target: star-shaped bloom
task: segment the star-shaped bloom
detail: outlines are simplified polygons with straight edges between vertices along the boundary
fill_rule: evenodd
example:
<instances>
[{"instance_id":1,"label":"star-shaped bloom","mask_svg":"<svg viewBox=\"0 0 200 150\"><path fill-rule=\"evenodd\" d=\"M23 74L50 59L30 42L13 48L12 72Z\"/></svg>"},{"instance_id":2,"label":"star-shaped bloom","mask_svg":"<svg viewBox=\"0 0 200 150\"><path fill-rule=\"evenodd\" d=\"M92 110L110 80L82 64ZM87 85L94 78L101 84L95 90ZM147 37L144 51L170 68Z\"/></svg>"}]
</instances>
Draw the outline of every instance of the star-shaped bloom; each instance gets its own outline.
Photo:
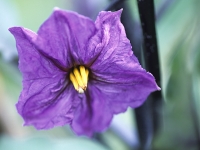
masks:
<instances>
[{"instance_id":1,"label":"star-shaped bloom","mask_svg":"<svg viewBox=\"0 0 200 150\"><path fill-rule=\"evenodd\" d=\"M37 34L23 27L14 27L9 29L15 38L19 56L19 68L23 76L23 89L16 105L18 111L25 121L24 125L32 125L37 129L47 129L68 124L79 135L86 135L91 136L95 132L99 132L105 130L109 125L114 114L125 112L129 106L133 108L140 106L151 92L161 89L157 85L153 76L145 71L140 65L137 59L133 54L130 43L126 36L124 28L120 20L121 10L115 12L105 11L100 12L95 22L88 18L74 12L61 10L57 8L52 14L41 26Z\"/></svg>"}]
</instances>

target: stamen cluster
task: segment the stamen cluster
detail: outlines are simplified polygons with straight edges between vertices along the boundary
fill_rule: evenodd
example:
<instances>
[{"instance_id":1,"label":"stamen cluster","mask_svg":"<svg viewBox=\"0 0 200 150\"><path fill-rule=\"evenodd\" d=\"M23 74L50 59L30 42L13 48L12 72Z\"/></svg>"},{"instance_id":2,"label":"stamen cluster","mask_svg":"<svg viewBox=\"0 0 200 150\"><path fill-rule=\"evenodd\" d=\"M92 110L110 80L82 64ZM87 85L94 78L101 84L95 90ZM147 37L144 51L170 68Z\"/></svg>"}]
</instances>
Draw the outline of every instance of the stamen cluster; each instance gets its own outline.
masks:
<instances>
[{"instance_id":1,"label":"stamen cluster","mask_svg":"<svg viewBox=\"0 0 200 150\"><path fill-rule=\"evenodd\" d=\"M74 67L72 71L70 72L69 77L75 89L80 93L84 93L85 89L86 91L87 85L89 72L88 68L87 70L84 66L80 66L78 67Z\"/></svg>"}]
</instances>

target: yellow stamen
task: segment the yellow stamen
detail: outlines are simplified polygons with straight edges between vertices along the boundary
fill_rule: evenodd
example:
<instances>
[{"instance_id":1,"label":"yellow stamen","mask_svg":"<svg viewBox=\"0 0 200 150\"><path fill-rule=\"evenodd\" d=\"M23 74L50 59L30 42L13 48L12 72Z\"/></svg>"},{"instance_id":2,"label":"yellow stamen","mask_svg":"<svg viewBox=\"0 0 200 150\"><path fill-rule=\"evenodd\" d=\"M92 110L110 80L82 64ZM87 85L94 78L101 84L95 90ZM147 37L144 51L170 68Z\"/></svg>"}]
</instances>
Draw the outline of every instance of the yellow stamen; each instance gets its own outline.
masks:
<instances>
[{"instance_id":1,"label":"yellow stamen","mask_svg":"<svg viewBox=\"0 0 200 150\"><path fill-rule=\"evenodd\" d=\"M70 80L71 80L74 87L78 92L78 90L79 86L77 81L73 73L71 71L70 76Z\"/></svg>"},{"instance_id":2,"label":"yellow stamen","mask_svg":"<svg viewBox=\"0 0 200 150\"><path fill-rule=\"evenodd\" d=\"M88 80L89 70L84 67L85 66L80 66L78 70L78 68L74 68L72 72L70 72L70 79L75 89L80 93L84 93L85 89L86 91Z\"/></svg>"},{"instance_id":3,"label":"yellow stamen","mask_svg":"<svg viewBox=\"0 0 200 150\"><path fill-rule=\"evenodd\" d=\"M73 72L76 78L78 83L81 88L84 88L84 84L83 83L82 78L78 69L76 68L74 68Z\"/></svg>"},{"instance_id":4,"label":"yellow stamen","mask_svg":"<svg viewBox=\"0 0 200 150\"><path fill-rule=\"evenodd\" d=\"M80 72L84 86L87 87L87 80L88 76L87 76L85 67L83 66L78 67L80 68Z\"/></svg>"}]
</instances>

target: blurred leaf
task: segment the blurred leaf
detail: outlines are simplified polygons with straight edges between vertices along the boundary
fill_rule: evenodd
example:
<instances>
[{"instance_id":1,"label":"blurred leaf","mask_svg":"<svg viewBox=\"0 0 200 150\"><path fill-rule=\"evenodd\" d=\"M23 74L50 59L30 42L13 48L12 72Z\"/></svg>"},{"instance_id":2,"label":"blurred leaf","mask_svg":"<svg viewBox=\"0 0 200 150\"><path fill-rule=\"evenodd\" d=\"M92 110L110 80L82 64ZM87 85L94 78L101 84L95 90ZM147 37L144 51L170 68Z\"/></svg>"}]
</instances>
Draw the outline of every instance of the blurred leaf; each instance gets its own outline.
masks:
<instances>
[{"instance_id":1,"label":"blurred leaf","mask_svg":"<svg viewBox=\"0 0 200 150\"><path fill-rule=\"evenodd\" d=\"M57 140L43 137L35 137L24 139L15 139L10 137L4 136L0 138L0 150L67 150L105 150L107 149L100 145L96 142L89 139L83 138L65 139L61 139Z\"/></svg>"},{"instance_id":2,"label":"blurred leaf","mask_svg":"<svg viewBox=\"0 0 200 150\"><path fill-rule=\"evenodd\" d=\"M162 132L159 137L158 135L157 142L160 142L158 147L161 149L164 147L170 149L182 150L190 148L192 148L190 144L191 143L195 143L196 138L195 135L194 124L192 115L191 110L192 99L191 96L191 87L192 89L191 81L191 77L189 73L188 72L186 67L182 67L187 65L187 62L185 61L186 57L187 56L185 51L189 47L185 46L188 44L181 44L185 42L183 41L185 40L181 39L179 44L174 49L178 54L174 59L172 63L172 68L170 77L168 83L166 97L167 102L165 104L164 111L164 127Z\"/></svg>"},{"instance_id":3,"label":"blurred leaf","mask_svg":"<svg viewBox=\"0 0 200 150\"><path fill-rule=\"evenodd\" d=\"M197 48L195 41L199 43L199 38L197 38L199 35L199 23L197 23L197 18L199 18L199 1L196 0L192 1L179 1L177 0L168 11L168 12L161 21L158 25L158 34L159 38L161 62L162 66L163 84L163 89L165 96L166 102L164 106L163 124L164 126L160 131L154 143L155 149L168 149L185 150L189 149L193 150L198 149L197 135L195 125L196 127L196 119L193 112L194 106L193 108L194 99L192 90L194 85L193 84L192 77L194 73L195 67L192 67L194 63L195 57L190 55L196 46ZM199 111L199 105L195 108Z\"/></svg>"},{"instance_id":4,"label":"blurred leaf","mask_svg":"<svg viewBox=\"0 0 200 150\"><path fill-rule=\"evenodd\" d=\"M0 61L0 121L6 133L7 132L10 134L16 134L22 130L19 129L19 125L21 128L21 123L18 121L20 121L17 116L18 116L18 114L15 108L15 103L17 102L21 88L21 78L19 73L16 67L15 67L10 64L6 63L1 60ZM23 132L20 133L23 134Z\"/></svg>"}]
</instances>

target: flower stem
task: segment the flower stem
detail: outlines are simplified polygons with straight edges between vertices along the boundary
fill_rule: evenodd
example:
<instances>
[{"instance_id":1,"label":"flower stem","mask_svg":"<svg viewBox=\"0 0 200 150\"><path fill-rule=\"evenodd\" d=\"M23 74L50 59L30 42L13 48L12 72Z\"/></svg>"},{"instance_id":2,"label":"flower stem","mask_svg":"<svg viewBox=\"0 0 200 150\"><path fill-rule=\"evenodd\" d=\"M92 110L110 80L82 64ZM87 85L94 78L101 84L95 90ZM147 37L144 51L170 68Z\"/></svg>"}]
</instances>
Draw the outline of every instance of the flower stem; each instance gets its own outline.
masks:
<instances>
[{"instance_id":1,"label":"flower stem","mask_svg":"<svg viewBox=\"0 0 200 150\"><path fill-rule=\"evenodd\" d=\"M146 70L152 73L154 76L157 82L158 86L160 86L160 68L159 64L158 51L156 35L155 22L155 18L154 1L152 0L137 0L138 7L143 35L143 53L144 57L143 66L145 66ZM150 150L153 138L160 124L161 94L160 90L156 92L152 93L146 102L140 107L136 109L135 110L136 118L138 127L138 131L140 142L140 149L143 150Z\"/></svg>"},{"instance_id":2,"label":"flower stem","mask_svg":"<svg viewBox=\"0 0 200 150\"><path fill-rule=\"evenodd\" d=\"M153 0L138 0L138 7L140 16L141 26L134 20L130 9L132 9L125 0L113 0L109 7L105 10L117 10L123 8L123 11L121 20L125 28L128 37L131 43L135 54L142 65L144 67L155 76L157 82L160 87L160 75L157 44L155 26L154 4ZM143 105L135 110L136 123L137 123L140 143L139 150L150 150L154 134L159 127L160 121L161 97L161 92L154 92ZM143 41L143 49L141 52L142 39ZM142 37L142 33L143 31L143 40ZM142 26L142 32L141 30Z\"/></svg>"}]
</instances>

